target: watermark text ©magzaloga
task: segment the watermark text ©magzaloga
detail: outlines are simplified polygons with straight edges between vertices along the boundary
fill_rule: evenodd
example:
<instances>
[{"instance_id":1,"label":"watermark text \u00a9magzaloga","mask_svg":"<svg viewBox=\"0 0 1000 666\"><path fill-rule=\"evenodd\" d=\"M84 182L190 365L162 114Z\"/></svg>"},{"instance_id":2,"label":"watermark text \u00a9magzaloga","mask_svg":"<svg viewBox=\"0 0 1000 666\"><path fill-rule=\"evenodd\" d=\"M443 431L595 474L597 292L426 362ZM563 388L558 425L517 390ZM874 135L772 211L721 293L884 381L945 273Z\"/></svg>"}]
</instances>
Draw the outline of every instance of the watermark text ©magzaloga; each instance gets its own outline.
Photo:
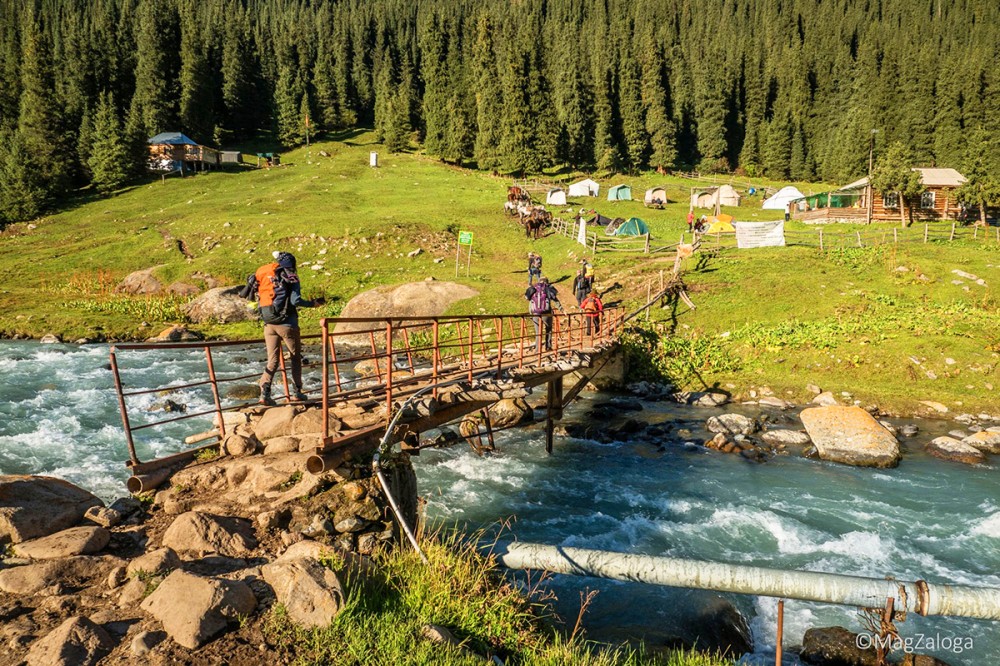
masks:
<instances>
[{"instance_id":1,"label":"watermark text \u00a9magzaloga","mask_svg":"<svg viewBox=\"0 0 1000 666\"><path fill-rule=\"evenodd\" d=\"M856 645L859 649L882 648L887 651L909 654L926 651L941 651L959 654L974 649L974 638L966 636L958 636L918 633L912 636L901 637L888 635L882 636L866 633L861 633L856 636Z\"/></svg>"}]
</instances>

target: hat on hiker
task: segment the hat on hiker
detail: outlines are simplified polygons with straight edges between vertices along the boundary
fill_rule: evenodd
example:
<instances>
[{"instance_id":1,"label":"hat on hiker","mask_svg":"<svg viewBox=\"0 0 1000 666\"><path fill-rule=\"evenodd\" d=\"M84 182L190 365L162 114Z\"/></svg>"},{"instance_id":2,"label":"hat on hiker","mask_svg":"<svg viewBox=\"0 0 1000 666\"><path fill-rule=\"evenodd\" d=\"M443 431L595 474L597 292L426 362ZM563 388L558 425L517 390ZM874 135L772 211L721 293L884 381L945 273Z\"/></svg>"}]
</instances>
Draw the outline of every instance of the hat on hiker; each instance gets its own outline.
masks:
<instances>
[{"instance_id":1,"label":"hat on hiker","mask_svg":"<svg viewBox=\"0 0 1000 666\"><path fill-rule=\"evenodd\" d=\"M538 278L539 283L548 283L548 278L544 276L542 276Z\"/></svg>"},{"instance_id":2,"label":"hat on hiker","mask_svg":"<svg viewBox=\"0 0 1000 666\"><path fill-rule=\"evenodd\" d=\"M279 266L286 268L294 269L296 266L296 259L291 253L285 252L279 252L277 251L272 254Z\"/></svg>"}]
</instances>

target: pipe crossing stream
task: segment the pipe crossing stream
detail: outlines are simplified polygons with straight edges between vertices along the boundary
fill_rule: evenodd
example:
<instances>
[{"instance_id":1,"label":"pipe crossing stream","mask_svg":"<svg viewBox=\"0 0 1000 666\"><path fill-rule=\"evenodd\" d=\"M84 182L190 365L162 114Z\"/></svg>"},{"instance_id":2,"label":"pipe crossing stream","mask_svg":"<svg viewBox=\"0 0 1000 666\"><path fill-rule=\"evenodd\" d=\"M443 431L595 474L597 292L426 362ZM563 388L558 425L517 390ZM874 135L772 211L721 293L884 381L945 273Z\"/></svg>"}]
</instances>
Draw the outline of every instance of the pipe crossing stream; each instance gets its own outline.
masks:
<instances>
[{"instance_id":1,"label":"pipe crossing stream","mask_svg":"<svg viewBox=\"0 0 1000 666\"><path fill-rule=\"evenodd\" d=\"M500 564L510 569L530 569L562 574L630 581L665 586L708 590L872 608L884 608L887 598L893 598L898 609L926 616L953 616L1000 621L1000 588L932 584L925 581L902 581L816 572L783 570L752 566L518 542L494 544L489 550Z\"/></svg>"}]
</instances>

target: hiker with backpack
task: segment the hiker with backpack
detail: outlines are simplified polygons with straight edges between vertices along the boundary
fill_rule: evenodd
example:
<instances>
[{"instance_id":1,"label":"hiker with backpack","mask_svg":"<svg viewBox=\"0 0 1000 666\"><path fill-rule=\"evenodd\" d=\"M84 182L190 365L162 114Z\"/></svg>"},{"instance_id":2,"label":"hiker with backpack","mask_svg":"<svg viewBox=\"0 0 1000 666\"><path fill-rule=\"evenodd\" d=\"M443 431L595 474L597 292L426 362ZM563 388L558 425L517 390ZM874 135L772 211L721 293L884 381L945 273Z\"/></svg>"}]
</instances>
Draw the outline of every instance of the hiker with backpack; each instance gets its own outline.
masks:
<instances>
[{"instance_id":1,"label":"hiker with backpack","mask_svg":"<svg viewBox=\"0 0 1000 666\"><path fill-rule=\"evenodd\" d=\"M601 318L604 306L599 294L593 289L582 302L581 307L585 314L586 324L586 329L585 334L589 336L592 332L596 335L600 335L601 323Z\"/></svg>"},{"instance_id":2,"label":"hiker with backpack","mask_svg":"<svg viewBox=\"0 0 1000 666\"><path fill-rule=\"evenodd\" d=\"M245 298L257 300L259 312L264 322L264 335L267 354L267 363L259 382L260 388L259 404L272 406L276 404L271 394L273 377L278 368L283 344L289 350L293 384L292 400L303 401L308 398L302 389L302 365L301 342L297 307L314 307L316 303L302 298L299 279L296 272L296 258L288 252L274 252L275 262L263 265L247 278L247 284L239 294Z\"/></svg>"},{"instance_id":3,"label":"hiker with backpack","mask_svg":"<svg viewBox=\"0 0 1000 666\"><path fill-rule=\"evenodd\" d=\"M529 287L533 285L533 279L540 279L542 271L542 257L534 252L528 252L528 259Z\"/></svg>"},{"instance_id":4,"label":"hiker with backpack","mask_svg":"<svg viewBox=\"0 0 1000 666\"><path fill-rule=\"evenodd\" d=\"M573 285L573 290L577 301L578 307L582 307L582 303L590 291L590 284L584 274L584 270L582 267L577 273Z\"/></svg>"},{"instance_id":5,"label":"hiker with backpack","mask_svg":"<svg viewBox=\"0 0 1000 666\"><path fill-rule=\"evenodd\" d=\"M550 285L548 279L542 275L534 286L529 286L525 293L525 297L529 303L529 313L535 315L532 319L536 334L536 349L539 349L542 343L542 332L544 328L544 342L546 351L551 350L552 315L553 303L561 313L565 311L559 300L557 290Z\"/></svg>"}]
</instances>

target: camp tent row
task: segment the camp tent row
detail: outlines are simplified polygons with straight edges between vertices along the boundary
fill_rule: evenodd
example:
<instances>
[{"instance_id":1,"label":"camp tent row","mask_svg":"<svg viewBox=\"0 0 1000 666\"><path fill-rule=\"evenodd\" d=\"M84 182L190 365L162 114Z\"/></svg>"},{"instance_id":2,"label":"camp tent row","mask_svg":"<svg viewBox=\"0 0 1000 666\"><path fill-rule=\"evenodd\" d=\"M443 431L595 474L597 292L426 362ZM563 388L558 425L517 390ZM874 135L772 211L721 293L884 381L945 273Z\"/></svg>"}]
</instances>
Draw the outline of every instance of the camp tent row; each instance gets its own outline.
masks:
<instances>
[{"instance_id":1,"label":"camp tent row","mask_svg":"<svg viewBox=\"0 0 1000 666\"><path fill-rule=\"evenodd\" d=\"M668 202L665 187L655 187L646 190L644 198L644 204L647 206L659 206L661 207Z\"/></svg>"},{"instance_id":2,"label":"camp tent row","mask_svg":"<svg viewBox=\"0 0 1000 666\"><path fill-rule=\"evenodd\" d=\"M565 206L567 203L566 191L560 188L555 188L548 190L545 204L559 206Z\"/></svg>"},{"instance_id":3,"label":"camp tent row","mask_svg":"<svg viewBox=\"0 0 1000 666\"><path fill-rule=\"evenodd\" d=\"M691 207L704 208L715 208L717 204L721 206L740 206L741 197L731 185L726 184L719 187L706 188L693 191L691 195L691 199L690 203Z\"/></svg>"}]
</instances>

